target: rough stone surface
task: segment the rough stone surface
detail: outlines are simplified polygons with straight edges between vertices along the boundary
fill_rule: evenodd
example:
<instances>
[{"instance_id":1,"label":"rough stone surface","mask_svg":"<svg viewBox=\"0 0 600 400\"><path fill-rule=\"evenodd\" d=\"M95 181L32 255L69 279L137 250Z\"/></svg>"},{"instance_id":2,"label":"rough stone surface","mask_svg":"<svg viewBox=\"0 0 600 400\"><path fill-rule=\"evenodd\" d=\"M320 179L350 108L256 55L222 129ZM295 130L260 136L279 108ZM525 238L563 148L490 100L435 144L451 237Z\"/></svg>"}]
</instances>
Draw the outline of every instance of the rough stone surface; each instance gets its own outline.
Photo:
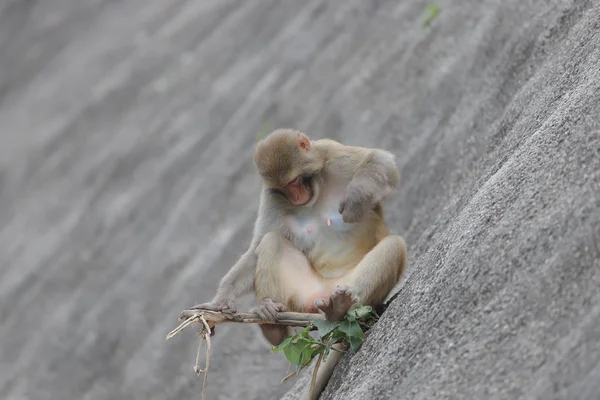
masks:
<instances>
[{"instance_id":1,"label":"rough stone surface","mask_svg":"<svg viewBox=\"0 0 600 400\"><path fill-rule=\"evenodd\" d=\"M261 127L298 127L314 137L330 137L350 144L383 147L396 153L404 177L401 187L385 206L391 229L404 235L409 245L409 269L386 313L356 355L344 357L322 399L600 399L600 3L583 0L440 1L441 11L428 27L423 27L425 1L301 1L7 0L0 2L0 398L9 400L102 399L198 399L201 382L192 372L197 342L191 330L166 343L164 339L182 308L211 297L219 279L249 243L259 187L251 162L251 148ZM301 381L278 384L287 367L281 355L268 351L254 326L229 326L216 330L207 399L296 399Z\"/></svg>"}]
</instances>

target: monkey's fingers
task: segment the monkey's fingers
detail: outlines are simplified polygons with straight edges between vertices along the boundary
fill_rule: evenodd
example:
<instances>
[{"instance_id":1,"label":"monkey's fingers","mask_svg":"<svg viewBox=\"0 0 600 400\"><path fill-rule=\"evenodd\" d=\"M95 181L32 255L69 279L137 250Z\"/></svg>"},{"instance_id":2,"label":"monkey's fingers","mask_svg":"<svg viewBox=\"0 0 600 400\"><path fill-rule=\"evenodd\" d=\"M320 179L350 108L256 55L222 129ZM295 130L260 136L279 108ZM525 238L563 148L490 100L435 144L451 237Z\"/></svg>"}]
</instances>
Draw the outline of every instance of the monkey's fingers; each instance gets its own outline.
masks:
<instances>
[{"instance_id":1,"label":"monkey's fingers","mask_svg":"<svg viewBox=\"0 0 600 400\"><path fill-rule=\"evenodd\" d=\"M263 302L265 306L269 307L271 309L276 312L283 312L287 311L285 305L281 303L274 302L273 300L269 298L265 298Z\"/></svg>"},{"instance_id":2,"label":"monkey's fingers","mask_svg":"<svg viewBox=\"0 0 600 400\"><path fill-rule=\"evenodd\" d=\"M357 222L361 220L364 214L364 205L359 198L353 197L346 197L341 201L339 206L338 211L342 216L343 223L353 223Z\"/></svg>"},{"instance_id":3,"label":"monkey's fingers","mask_svg":"<svg viewBox=\"0 0 600 400\"><path fill-rule=\"evenodd\" d=\"M228 300L226 303L227 309L233 313L235 313L237 312L237 308L236 305L235 300Z\"/></svg>"},{"instance_id":4,"label":"monkey's fingers","mask_svg":"<svg viewBox=\"0 0 600 400\"><path fill-rule=\"evenodd\" d=\"M280 308L278 305L274 304L267 307L266 307L271 315L272 315L274 320L278 320L278 313L280 312Z\"/></svg>"},{"instance_id":5,"label":"monkey's fingers","mask_svg":"<svg viewBox=\"0 0 600 400\"><path fill-rule=\"evenodd\" d=\"M342 200L340 203L338 210L339 213L342 214L343 214L344 211L346 206L346 200Z\"/></svg>"},{"instance_id":6,"label":"monkey's fingers","mask_svg":"<svg viewBox=\"0 0 600 400\"><path fill-rule=\"evenodd\" d=\"M271 304L264 306L265 313L270 317L268 319L275 322L278 318L278 312L276 308Z\"/></svg>"},{"instance_id":7,"label":"monkey's fingers","mask_svg":"<svg viewBox=\"0 0 600 400\"><path fill-rule=\"evenodd\" d=\"M280 303L277 303L270 300L267 306L269 309L272 315L274 315L277 320L278 318L278 313L287 311L287 309L284 304Z\"/></svg>"},{"instance_id":8,"label":"monkey's fingers","mask_svg":"<svg viewBox=\"0 0 600 400\"><path fill-rule=\"evenodd\" d=\"M284 305L280 303L275 303L269 298L265 298L260 305L256 307L253 311L262 319L271 321L276 322L278 319L278 313L286 311L286 309Z\"/></svg>"},{"instance_id":9,"label":"monkey's fingers","mask_svg":"<svg viewBox=\"0 0 600 400\"><path fill-rule=\"evenodd\" d=\"M346 206L342 215L342 219L344 223L354 223L358 222L363 219L364 212L362 204L355 204L351 206Z\"/></svg>"}]
</instances>

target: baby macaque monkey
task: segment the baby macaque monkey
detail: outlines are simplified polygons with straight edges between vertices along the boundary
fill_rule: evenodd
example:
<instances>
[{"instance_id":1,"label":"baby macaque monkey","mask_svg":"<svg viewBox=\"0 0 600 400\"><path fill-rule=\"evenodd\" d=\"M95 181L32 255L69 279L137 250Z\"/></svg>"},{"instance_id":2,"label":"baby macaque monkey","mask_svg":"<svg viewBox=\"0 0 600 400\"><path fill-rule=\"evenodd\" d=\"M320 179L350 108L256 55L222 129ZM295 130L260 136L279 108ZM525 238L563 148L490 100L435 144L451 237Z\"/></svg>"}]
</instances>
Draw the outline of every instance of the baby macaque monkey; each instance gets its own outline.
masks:
<instances>
[{"instance_id":1,"label":"baby macaque monkey","mask_svg":"<svg viewBox=\"0 0 600 400\"><path fill-rule=\"evenodd\" d=\"M400 279L405 267L407 255L405 243L401 236L389 235L384 219L381 201L398 184L399 174L393 155L385 150L346 146L328 139L312 141L300 131L281 129L273 132L257 144L253 160L263 183L258 214L250 247L223 278L213 301L192 308L236 312L235 299L254 290L259 304L254 310L261 318L275 321L279 311L322 312L329 321L341 321L354 302L378 307ZM339 352L331 352L327 360L318 370L316 397L323 390L339 357ZM275 325L260 325L267 340L274 345L280 344L290 333L287 328Z\"/></svg>"}]
</instances>

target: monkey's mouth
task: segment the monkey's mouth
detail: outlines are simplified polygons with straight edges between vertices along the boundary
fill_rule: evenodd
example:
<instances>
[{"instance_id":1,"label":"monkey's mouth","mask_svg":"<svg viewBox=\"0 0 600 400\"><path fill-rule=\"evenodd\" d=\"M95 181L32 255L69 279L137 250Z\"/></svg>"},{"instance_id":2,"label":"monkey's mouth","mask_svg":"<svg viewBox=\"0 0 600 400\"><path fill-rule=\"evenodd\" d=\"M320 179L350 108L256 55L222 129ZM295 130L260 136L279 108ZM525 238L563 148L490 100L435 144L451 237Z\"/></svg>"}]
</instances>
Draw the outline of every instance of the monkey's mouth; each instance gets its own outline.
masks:
<instances>
[{"instance_id":1,"label":"monkey's mouth","mask_svg":"<svg viewBox=\"0 0 600 400\"><path fill-rule=\"evenodd\" d=\"M312 176L300 176L298 180L296 188L289 194L288 198L290 202L296 206L305 206L311 203L314 198L315 193L314 189Z\"/></svg>"},{"instance_id":2,"label":"monkey's mouth","mask_svg":"<svg viewBox=\"0 0 600 400\"><path fill-rule=\"evenodd\" d=\"M288 200L292 205L300 207L310 205L314 203L316 199L316 194L318 193L318 189L313 181L312 176L298 176L284 187L280 189L276 189L274 188L270 189L271 192L280 195Z\"/></svg>"},{"instance_id":3,"label":"monkey's mouth","mask_svg":"<svg viewBox=\"0 0 600 400\"><path fill-rule=\"evenodd\" d=\"M312 187L308 185L302 185L299 191L293 195L288 197L289 201L296 206L304 206L311 202L313 198L314 194Z\"/></svg>"},{"instance_id":4,"label":"monkey's mouth","mask_svg":"<svg viewBox=\"0 0 600 400\"><path fill-rule=\"evenodd\" d=\"M311 177L309 183L307 183L307 189L309 192L309 199L301 206L305 206L310 207L314 205L319 197L320 190L319 181L313 181Z\"/></svg>"}]
</instances>

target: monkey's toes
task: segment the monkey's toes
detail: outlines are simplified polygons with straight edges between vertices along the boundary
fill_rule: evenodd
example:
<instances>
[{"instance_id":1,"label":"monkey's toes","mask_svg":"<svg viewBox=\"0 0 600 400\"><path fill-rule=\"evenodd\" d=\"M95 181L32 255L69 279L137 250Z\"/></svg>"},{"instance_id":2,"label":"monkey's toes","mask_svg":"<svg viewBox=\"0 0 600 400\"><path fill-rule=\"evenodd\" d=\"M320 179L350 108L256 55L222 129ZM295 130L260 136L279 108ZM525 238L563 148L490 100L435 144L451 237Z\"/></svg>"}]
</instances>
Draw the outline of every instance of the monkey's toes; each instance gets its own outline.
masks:
<instances>
[{"instance_id":1,"label":"monkey's toes","mask_svg":"<svg viewBox=\"0 0 600 400\"><path fill-rule=\"evenodd\" d=\"M334 308L345 313L346 313L353 304L355 300L351 291L348 286L338 286L331 296L331 301Z\"/></svg>"},{"instance_id":2,"label":"monkey's toes","mask_svg":"<svg viewBox=\"0 0 600 400\"><path fill-rule=\"evenodd\" d=\"M219 304L213 303L201 303L203 304L198 304L193 306L188 309L193 310L205 310L216 311L220 311L223 309Z\"/></svg>"},{"instance_id":3,"label":"monkey's toes","mask_svg":"<svg viewBox=\"0 0 600 400\"><path fill-rule=\"evenodd\" d=\"M345 286L338 286L334 292L329 297L325 297L315 300L315 306L324 313L327 320L333 322L343 320L353 303L354 304L355 300L349 287Z\"/></svg>"},{"instance_id":4,"label":"monkey's toes","mask_svg":"<svg viewBox=\"0 0 600 400\"><path fill-rule=\"evenodd\" d=\"M325 315L328 320L333 322L342 320L355 301L352 295L350 288L346 286L338 286L335 291L331 294L329 298L322 298L317 300L315 304Z\"/></svg>"},{"instance_id":5,"label":"monkey's toes","mask_svg":"<svg viewBox=\"0 0 600 400\"><path fill-rule=\"evenodd\" d=\"M190 310L206 310L218 312L221 312L225 310L229 310L232 314L236 312L236 306L234 300L228 300L221 302L216 302L204 303L200 304L190 307Z\"/></svg>"},{"instance_id":6,"label":"monkey's toes","mask_svg":"<svg viewBox=\"0 0 600 400\"><path fill-rule=\"evenodd\" d=\"M331 311L332 310L332 306L331 299L329 298L318 298L314 303L317 308L327 314L327 312Z\"/></svg>"}]
</instances>

